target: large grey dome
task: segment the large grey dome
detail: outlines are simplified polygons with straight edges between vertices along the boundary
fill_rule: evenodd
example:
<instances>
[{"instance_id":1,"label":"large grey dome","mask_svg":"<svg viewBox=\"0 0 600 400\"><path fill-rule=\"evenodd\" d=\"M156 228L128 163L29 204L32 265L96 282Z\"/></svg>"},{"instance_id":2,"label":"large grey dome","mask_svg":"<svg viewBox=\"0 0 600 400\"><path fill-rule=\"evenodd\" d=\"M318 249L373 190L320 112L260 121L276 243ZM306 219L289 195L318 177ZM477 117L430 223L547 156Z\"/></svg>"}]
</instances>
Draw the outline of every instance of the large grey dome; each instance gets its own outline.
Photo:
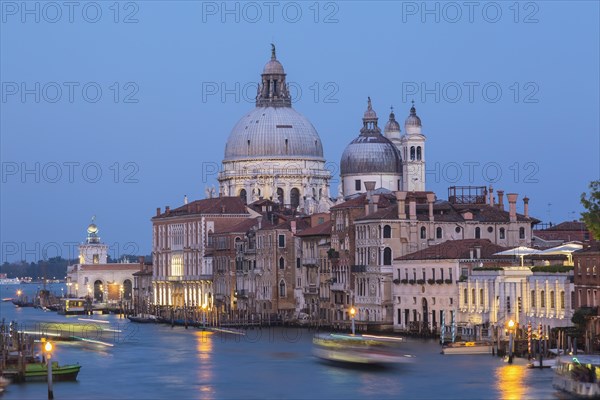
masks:
<instances>
[{"instance_id":1,"label":"large grey dome","mask_svg":"<svg viewBox=\"0 0 600 400\"><path fill-rule=\"evenodd\" d=\"M382 135L381 131L377 125L378 119L376 114L372 107L371 100L369 97L368 102L368 108L363 117L363 126L358 137L353 140L346 148L342 154L340 166L340 172L342 176L350 174L387 173L402 174L402 165L401 154L395 145L387 138Z\"/></svg>"},{"instance_id":2,"label":"large grey dome","mask_svg":"<svg viewBox=\"0 0 600 400\"><path fill-rule=\"evenodd\" d=\"M294 158L323 160L323 150L320 138L316 130L307 118L290 107L257 107L239 120L231 132L226 144L224 161L239 159L272 158Z\"/></svg>"},{"instance_id":3,"label":"large grey dome","mask_svg":"<svg viewBox=\"0 0 600 400\"><path fill-rule=\"evenodd\" d=\"M352 141L346 148L342 154L340 168L341 175L354 174L381 173L391 173L402 174L402 162L400 153L394 144L388 139L381 135L365 136L361 135Z\"/></svg>"}]
</instances>

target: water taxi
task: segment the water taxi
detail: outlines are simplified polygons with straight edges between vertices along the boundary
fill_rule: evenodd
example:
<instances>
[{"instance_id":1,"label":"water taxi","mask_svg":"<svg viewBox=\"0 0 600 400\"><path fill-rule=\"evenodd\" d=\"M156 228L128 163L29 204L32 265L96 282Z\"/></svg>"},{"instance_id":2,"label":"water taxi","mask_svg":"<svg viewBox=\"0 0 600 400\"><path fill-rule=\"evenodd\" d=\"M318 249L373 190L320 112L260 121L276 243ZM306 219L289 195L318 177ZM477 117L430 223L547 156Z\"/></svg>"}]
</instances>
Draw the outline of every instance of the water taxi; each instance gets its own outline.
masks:
<instances>
[{"instance_id":1,"label":"water taxi","mask_svg":"<svg viewBox=\"0 0 600 400\"><path fill-rule=\"evenodd\" d=\"M410 362L414 360L414 356L400 353L399 345L405 340L401 338L377 336L373 335L352 335L328 333L326 334L317 334L313 339L313 354L318 358L328 361L333 362L366 365L372 364L377 365L385 365Z\"/></svg>"},{"instance_id":2,"label":"water taxi","mask_svg":"<svg viewBox=\"0 0 600 400\"><path fill-rule=\"evenodd\" d=\"M443 346L442 353L446 355L453 354L492 354L493 348L492 343L483 341L484 342L460 342L450 343Z\"/></svg>"},{"instance_id":3,"label":"water taxi","mask_svg":"<svg viewBox=\"0 0 600 400\"><path fill-rule=\"evenodd\" d=\"M564 356L558 357L554 369L555 373L552 384L554 388L569 393L570 395L582 398L600 398L600 355L578 355L576 356Z\"/></svg>"}]
</instances>

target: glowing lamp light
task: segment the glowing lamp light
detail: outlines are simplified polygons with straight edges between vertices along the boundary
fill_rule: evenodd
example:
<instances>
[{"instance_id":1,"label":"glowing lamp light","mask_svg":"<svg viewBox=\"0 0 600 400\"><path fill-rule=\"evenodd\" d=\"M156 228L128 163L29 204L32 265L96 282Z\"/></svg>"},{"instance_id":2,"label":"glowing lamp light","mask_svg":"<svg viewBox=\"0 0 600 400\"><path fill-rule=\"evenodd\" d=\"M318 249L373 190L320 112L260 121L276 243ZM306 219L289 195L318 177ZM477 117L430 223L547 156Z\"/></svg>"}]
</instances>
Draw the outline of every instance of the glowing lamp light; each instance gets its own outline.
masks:
<instances>
[{"instance_id":1,"label":"glowing lamp light","mask_svg":"<svg viewBox=\"0 0 600 400\"><path fill-rule=\"evenodd\" d=\"M510 329L514 328L515 324L515 322L511 319L510 321L509 319L508 326Z\"/></svg>"},{"instance_id":2,"label":"glowing lamp light","mask_svg":"<svg viewBox=\"0 0 600 400\"><path fill-rule=\"evenodd\" d=\"M20 289L18 290L17 291L17 295L20 296L21 296L22 292Z\"/></svg>"},{"instance_id":3,"label":"glowing lamp light","mask_svg":"<svg viewBox=\"0 0 600 400\"><path fill-rule=\"evenodd\" d=\"M47 341L44 346L44 350L48 353L52 352L53 348L53 346L51 342Z\"/></svg>"},{"instance_id":4,"label":"glowing lamp light","mask_svg":"<svg viewBox=\"0 0 600 400\"><path fill-rule=\"evenodd\" d=\"M356 313L356 311L354 307L353 306L350 310L350 313L352 317L354 317Z\"/></svg>"}]
</instances>

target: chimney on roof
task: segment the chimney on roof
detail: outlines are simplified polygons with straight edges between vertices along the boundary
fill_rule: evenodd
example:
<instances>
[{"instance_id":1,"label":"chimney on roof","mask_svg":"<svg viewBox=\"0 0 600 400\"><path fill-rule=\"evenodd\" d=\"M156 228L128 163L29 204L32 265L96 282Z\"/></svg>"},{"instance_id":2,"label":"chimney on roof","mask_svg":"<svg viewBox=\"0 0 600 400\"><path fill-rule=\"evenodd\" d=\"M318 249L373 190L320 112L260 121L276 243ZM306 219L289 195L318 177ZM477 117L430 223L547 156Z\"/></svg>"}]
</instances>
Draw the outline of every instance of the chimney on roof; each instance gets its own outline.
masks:
<instances>
[{"instance_id":1,"label":"chimney on roof","mask_svg":"<svg viewBox=\"0 0 600 400\"><path fill-rule=\"evenodd\" d=\"M365 183L364 181L365 188L367 192L367 193L372 192L375 188L376 182L374 181L366 181Z\"/></svg>"},{"instance_id":2,"label":"chimney on roof","mask_svg":"<svg viewBox=\"0 0 600 400\"><path fill-rule=\"evenodd\" d=\"M489 204L490 206L494 206L494 197L493 192L494 190L492 186L490 184L489 191Z\"/></svg>"},{"instance_id":3,"label":"chimney on roof","mask_svg":"<svg viewBox=\"0 0 600 400\"><path fill-rule=\"evenodd\" d=\"M291 230L292 234L296 234L297 229L296 222L297 221L292 221L290 222Z\"/></svg>"},{"instance_id":4,"label":"chimney on roof","mask_svg":"<svg viewBox=\"0 0 600 400\"><path fill-rule=\"evenodd\" d=\"M434 221L433 206L435 199L435 194L433 193L427 193L427 200L429 208L429 221Z\"/></svg>"},{"instance_id":5,"label":"chimney on roof","mask_svg":"<svg viewBox=\"0 0 600 400\"><path fill-rule=\"evenodd\" d=\"M500 210L504 210L504 206L503 201L504 192L503 190L499 190L497 191L498 195L498 207Z\"/></svg>"},{"instance_id":6,"label":"chimney on roof","mask_svg":"<svg viewBox=\"0 0 600 400\"><path fill-rule=\"evenodd\" d=\"M166 215L169 215L170 213L170 208L169 206L165 206L165 211Z\"/></svg>"},{"instance_id":7,"label":"chimney on roof","mask_svg":"<svg viewBox=\"0 0 600 400\"><path fill-rule=\"evenodd\" d=\"M409 200L409 216L411 221L416 221L416 201L415 197L411 197Z\"/></svg>"},{"instance_id":8,"label":"chimney on roof","mask_svg":"<svg viewBox=\"0 0 600 400\"><path fill-rule=\"evenodd\" d=\"M188 200L187 195L184 195L184 204L187 205L188 204Z\"/></svg>"},{"instance_id":9,"label":"chimney on roof","mask_svg":"<svg viewBox=\"0 0 600 400\"><path fill-rule=\"evenodd\" d=\"M160 216L161 212L161 208L159 207L157 207L156 210L156 215L157 217Z\"/></svg>"},{"instance_id":10,"label":"chimney on roof","mask_svg":"<svg viewBox=\"0 0 600 400\"><path fill-rule=\"evenodd\" d=\"M381 195L372 195L371 208L371 213L373 213L377 212L378 208L378 204L380 196Z\"/></svg>"},{"instance_id":11,"label":"chimney on roof","mask_svg":"<svg viewBox=\"0 0 600 400\"><path fill-rule=\"evenodd\" d=\"M516 205L518 194L510 193L507 196L509 204L509 216L510 222L516 222L517 219L516 214Z\"/></svg>"},{"instance_id":12,"label":"chimney on roof","mask_svg":"<svg viewBox=\"0 0 600 400\"><path fill-rule=\"evenodd\" d=\"M474 259L474 249L472 248L469 249L470 253L470 259Z\"/></svg>"},{"instance_id":13,"label":"chimney on roof","mask_svg":"<svg viewBox=\"0 0 600 400\"><path fill-rule=\"evenodd\" d=\"M142 265L146 264L145 263L145 256L139 256L138 259L139 263Z\"/></svg>"},{"instance_id":14,"label":"chimney on roof","mask_svg":"<svg viewBox=\"0 0 600 400\"><path fill-rule=\"evenodd\" d=\"M481 257L481 246L478 245L474 247L475 249L475 258L480 259Z\"/></svg>"},{"instance_id":15,"label":"chimney on roof","mask_svg":"<svg viewBox=\"0 0 600 400\"><path fill-rule=\"evenodd\" d=\"M524 215L525 217L529 217L528 208L529 199L526 195L523 199L524 207Z\"/></svg>"},{"instance_id":16,"label":"chimney on roof","mask_svg":"<svg viewBox=\"0 0 600 400\"><path fill-rule=\"evenodd\" d=\"M221 212L223 215L226 211L226 207L223 203L221 206Z\"/></svg>"},{"instance_id":17,"label":"chimney on roof","mask_svg":"<svg viewBox=\"0 0 600 400\"><path fill-rule=\"evenodd\" d=\"M396 192L395 194L397 201L398 211L398 218L402 220L406 219L405 202L407 194L407 192L399 191L401 192Z\"/></svg>"}]
</instances>

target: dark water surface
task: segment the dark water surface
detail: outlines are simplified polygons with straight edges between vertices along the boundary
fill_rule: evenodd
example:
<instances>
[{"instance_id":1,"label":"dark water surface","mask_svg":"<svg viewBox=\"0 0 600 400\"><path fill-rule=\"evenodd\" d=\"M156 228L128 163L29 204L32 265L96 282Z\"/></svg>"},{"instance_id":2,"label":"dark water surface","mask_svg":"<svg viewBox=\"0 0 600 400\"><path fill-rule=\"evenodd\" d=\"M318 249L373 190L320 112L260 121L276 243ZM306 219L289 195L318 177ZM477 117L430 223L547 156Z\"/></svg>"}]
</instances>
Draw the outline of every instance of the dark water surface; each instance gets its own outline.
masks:
<instances>
[{"instance_id":1,"label":"dark water surface","mask_svg":"<svg viewBox=\"0 0 600 400\"><path fill-rule=\"evenodd\" d=\"M91 317L108 323L103 325L108 331L99 331L94 324L86 334L88 338L101 341L112 346L92 344L57 343L53 358L61 364L78 362L83 366L76 382L58 382L54 386L55 399L227 399L231 398L258 399L366 399L549 399L558 398L551 385L552 370L529 370L523 365L507 365L498 358L484 355L443 356L436 341L407 340L405 352L417 356L414 363L387 369L362 369L342 368L319 362L311 354L313 332L304 329L268 328L248 330L245 336L202 332L198 329L149 324L134 324L113 315ZM77 317L67 317L31 308L17 309L9 302L0 303L0 318L17 321L26 328L48 327L69 329L65 323L80 322ZM11 384L2 399L45 399L47 387L45 383ZM0 286L1 298L12 297L19 286ZM34 294L38 285L20 285L25 292ZM60 293L61 285L54 285L53 291Z\"/></svg>"}]
</instances>

